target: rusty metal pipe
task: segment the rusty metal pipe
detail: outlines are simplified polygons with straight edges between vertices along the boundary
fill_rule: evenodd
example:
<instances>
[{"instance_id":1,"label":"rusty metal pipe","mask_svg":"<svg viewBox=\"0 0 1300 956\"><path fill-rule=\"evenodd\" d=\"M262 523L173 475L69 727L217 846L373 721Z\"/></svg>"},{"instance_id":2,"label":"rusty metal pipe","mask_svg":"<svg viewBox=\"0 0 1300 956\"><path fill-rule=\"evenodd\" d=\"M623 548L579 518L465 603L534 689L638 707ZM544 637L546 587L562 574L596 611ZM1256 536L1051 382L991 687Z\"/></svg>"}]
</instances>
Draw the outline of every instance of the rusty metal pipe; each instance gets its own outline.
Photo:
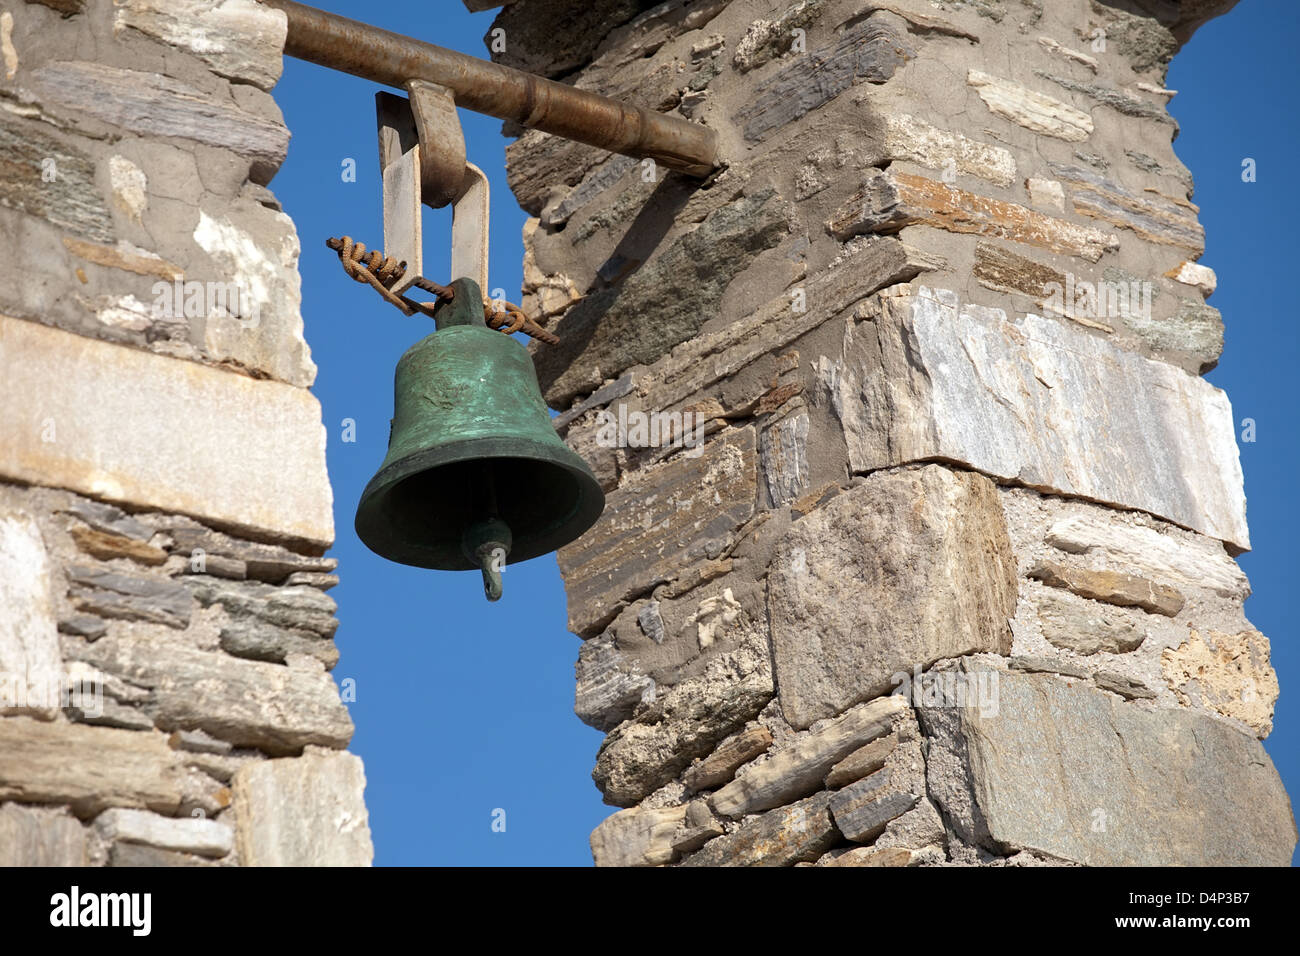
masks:
<instances>
[{"instance_id":1,"label":"rusty metal pipe","mask_svg":"<svg viewBox=\"0 0 1300 956\"><path fill-rule=\"evenodd\" d=\"M717 167L717 137L714 131L686 120L618 102L613 99L424 42L288 0L260 0L288 15L287 55L401 89L409 79L422 79L451 89L458 106L586 144L638 158L650 157L663 166L704 178Z\"/></svg>"}]
</instances>

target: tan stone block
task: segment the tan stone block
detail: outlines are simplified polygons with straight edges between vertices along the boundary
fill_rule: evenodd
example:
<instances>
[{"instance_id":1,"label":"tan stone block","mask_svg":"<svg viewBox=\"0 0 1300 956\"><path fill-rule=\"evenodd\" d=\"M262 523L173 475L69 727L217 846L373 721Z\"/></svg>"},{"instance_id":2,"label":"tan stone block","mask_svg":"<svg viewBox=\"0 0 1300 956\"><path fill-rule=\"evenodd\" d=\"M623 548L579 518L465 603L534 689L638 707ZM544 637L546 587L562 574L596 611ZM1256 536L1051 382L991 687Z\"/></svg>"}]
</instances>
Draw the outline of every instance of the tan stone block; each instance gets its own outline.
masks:
<instances>
[{"instance_id":1,"label":"tan stone block","mask_svg":"<svg viewBox=\"0 0 1300 956\"><path fill-rule=\"evenodd\" d=\"M0 475L18 481L66 488L94 497L186 514L237 530L298 540L322 547L333 542L332 496L325 464L325 435L318 402L308 391L98 341L0 315L0 429L7 437L0 449Z\"/></svg>"},{"instance_id":2,"label":"tan stone block","mask_svg":"<svg viewBox=\"0 0 1300 956\"><path fill-rule=\"evenodd\" d=\"M373 848L363 796L365 781L362 759L350 753L323 753L310 749L302 756L247 764L235 773L233 784L237 846L241 863L247 866L369 866L373 858Z\"/></svg>"},{"instance_id":3,"label":"tan stone block","mask_svg":"<svg viewBox=\"0 0 1300 956\"><path fill-rule=\"evenodd\" d=\"M1262 739L1271 731L1273 711L1279 692L1278 676L1270 663L1270 650L1267 638L1253 628L1232 634L1211 630L1207 632L1208 642L1194 629L1186 642L1176 648L1167 648L1161 656L1161 668L1167 682L1183 706L1201 705L1248 724Z\"/></svg>"}]
</instances>

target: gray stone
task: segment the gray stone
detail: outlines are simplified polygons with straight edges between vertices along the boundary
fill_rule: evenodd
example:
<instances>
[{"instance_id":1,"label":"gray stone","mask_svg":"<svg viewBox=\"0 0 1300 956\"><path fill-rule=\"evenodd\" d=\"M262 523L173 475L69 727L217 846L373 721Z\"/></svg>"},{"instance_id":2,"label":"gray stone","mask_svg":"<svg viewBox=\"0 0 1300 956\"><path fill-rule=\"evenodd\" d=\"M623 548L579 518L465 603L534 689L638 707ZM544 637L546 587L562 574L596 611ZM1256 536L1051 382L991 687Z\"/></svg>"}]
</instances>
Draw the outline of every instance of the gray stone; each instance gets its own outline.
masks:
<instances>
[{"instance_id":1,"label":"gray stone","mask_svg":"<svg viewBox=\"0 0 1300 956\"><path fill-rule=\"evenodd\" d=\"M1193 211L1155 193L1134 191L1095 172L1072 164L1052 163L1048 166L1055 177L1070 184L1074 211L1118 227L1129 229L1148 241L1181 247L1196 256L1204 250L1204 230Z\"/></svg>"},{"instance_id":2,"label":"gray stone","mask_svg":"<svg viewBox=\"0 0 1300 956\"><path fill-rule=\"evenodd\" d=\"M796 499L806 492L810 479L807 451L807 444L810 420L806 411L788 416L763 430L760 446L760 462L768 495L773 507L778 507Z\"/></svg>"},{"instance_id":3,"label":"gray stone","mask_svg":"<svg viewBox=\"0 0 1300 956\"><path fill-rule=\"evenodd\" d=\"M289 584L288 578L296 574L328 574L337 568L337 559L301 554L282 546L244 540L191 523L184 524L165 523L164 527L173 540L172 553L182 555L194 561L201 551L201 569L186 568L194 573L208 573L227 578L251 578L273 584ZM244 574L220 574L206 568L218 556L238 562Z\"/></svg>"},{"instance_id":4,"label":"gray stone","mask_svg":"<svg viewBox=\"0 0 1300 956\"><path fill-rule=\"evenodd\" d=\"M115 238L111 214L95 182L95 166L92 158L69 142L51 135L45 125L34 119L20 119L6 113L0 113L0 154L5 155L5 175L0 181L0 204L35 217L92 242L111 243ZM46 163L52 162L56 175L49 180ZM0 294L8 297L10 290L5 288Z\"/></svg>"},{"instance_id":5,"label":"gray stone","mask_svg":"<svg viewBox=\"0 0 1300 956\"><path fill-rule=\"evenodd\" d=\"M321 638L333 637L339 622L334 616L337 606L334 600L319 590L308 586L276 587L258 582L239 582L197 576L184 579L184 585L204 607L220 604L234 621L255 626L262 624L294 631L308 632Z\"/></svg>"},{"instance_id":6,"label":"gray stone","mask_svg":"<svg viewBox=\"0 0 1300 956\"><path fill-rule=\"evenodd\" d=\"M78 498L63 511L78 518L96 531L146 542L152 537L153 530L118 507L89 499Z\"/></svg>"},{"instance_id":7,"label":"gray stone","mask_svg":"<svg viewBox=\"0 0 1300 956\"><path fill-rule=\"evenodd\" d=\"M791 726L802 729L855 703L884 694L898 686L899 677L941 659L978 651L1009 652L1017 592L1016 567L995 485L982 476L932 465L917 469L874 474L797 522L779 543L768 575L768 607L772 625L772 648L782 709ZM844 588L852 587L853 601L843 601Z\"/></svg>"},{"instance_id":8,"label":"gray stone","mask_svg":"<svg viewBox=\"0 0 1300 956\"><path fill-rule=\"evenodd\" d=\"M1224 326L1221 314L1217 309L1200 303L1182 302L1172 317L1161 319L1147 318L1140 315L1130 316L1127 323L1131 330L1149 347L1158 351L1173 351L1191 354L1199 360L1201 373L1211 370L1218 361L1223 351L1224 337Z\"/></svg>"},{"instance_id":9,"label":"gray stone","mask_svg":"<svg viewBox=\"0 0 1300 956\"><path fill-rule=\"evenodd\" d=\"M565 313L552 329L563 342L534 350L534 362L548 402L557 407L567 406L575 396L590 391L634 365L652 363L677 344L692 338L719 309L725 290L761 252L778 244L789 233L788 213L780 199L770 190L722 206L616 287L589 295Z\"/></svg>"},{"instance_id":10,"label":"gray stone","mask_svg":"<svg viewBox=\"0 0 1300 956\"><path fill-rule=\"evenodd\" d=\"M1028 656L1015 656L1008 659L1008 665L1011 669L1034 673L1053 673L1078 679L1087 679L1090 675L1088 670L1084 668L1066 661Z\"/></svg>"},{"instance_id":11,"label":"gray stone","mask_svg":"<svg viewBox=\"0 0 1300 956\"><path fill-rule=\"evenodd\" d=\"M841 839L828 810L832 793L819 793L791 805L771 810L746 821L734 831L709 842L700 850L683 860L682 866L750 866L779 867L816 859Z\"/></svg>"},{"instance_id":12,"label":"gray stone","mask_svg":"<svg viewBox=\"0 0 1300 956\"><path fill-rule=\"evenodd\" d=\"M188 804L209 802L219 785L214 780L185 767L179 755L169 749L163 734L69 724L50 724L17 717L0 720L0 801L65 804L81 819L93 817L111 806L146 808L165 814L177 814Z\"/></svg>"},{"instance_id":13,"label":"gray stone","mask_svg":"<svg viewBox=\"0 0 1300 956\"><path fill-rule=\"evenodd\" d=\"M364 798L365 778L361 759L349 753L321 753L310 749L302 757L248 763L233 778L236 843L242 866L370 866L374 855Z\"/></svg>"},{"instance_id":14,"label":"gray stone","mask_svg":"<svg viewBox=\"0 0 1300 956\"><path fill-rule=\"evenodd\" d=\"M722 816L734 818L783 805L819 789L829 770L846 756L864 745L889 733L897 717L908 709L906 702L901 696L891 695L864 704L815 731L779 749L715 793L710 799L711 808Z\"/></svg>"},{"instance_id":15,"label":"gray stone","mask_svg":"<svg viewBox=\"0 0 1300 956\"><path fill-rule=\"evenodd\" d=\"M1099 337L1057 321L1032 315L1012 320L1001 310L959 305L953 292L921 288L908 295L877 298L879 316L853 333L845 369L837 376L833 401L844 422L852 469L861 473L903 462L938 458L960 463L995 477L1042 490L1149 512L1242 548L1249 548L1242 477L1230 406L1223 392L1176 367L1115 348Z\"/></svg>"},{"instance_id":16,"label":"gray stone","mask_svg":"<svg viewBox=\"0 0 1300 956\"><path fill-rule=\"evenodd\" d=\"M637 620L642 632L656 644L662 644L665 638L665 626L659 611L659 602L651 599L638 613Z\"/></svg>"},{"instance_id":17,"label":"gray stone","mask_svg":"<svg viewBox=\"0 0 1300 956\"><path fill-rule=\"evenodd\" d=\"M485 45L492 48L492 30L504 30L508 40L504 50L493 53L493 59L507 66L548 77L558 77L568 74L590 62L604 38L616 28L628 22L651 5L641 0L517 0L505 8L493 21L491 29L484 39Z\"/></svg>"},{"instance_id":18,"label":"gray stone","mask_svg":"<svg viewBox=\"0 0 1300 956\"><path fill-rule=\"evenodd\" d=\"M1289 802L1275 769L1258 741L1219 719L1192 711L1145 709L1079 683L1069 684L1051 676L999 672L997 712L983 714L978 707L921 707L918 714L930 740L927 767L929 790L960 837L1005 855L1022 848L1088 865L1131 866L1288 865L1297 836ZM984 665L966 664L968 672L983 669Z\"/></svg>"},{"instance_id":19,"label":"gray stone","mask_svg":"<svg viewBox=\"0 0 1300 956\"><path fill-rule=\"evenodd\" d=\"M227 741L219 740L200 730L180 730L172 733L168 738L168 742L172 749L181 750L197 753L206 753L222 755L229 754L233 746Z\"/></svg>"},{"instance_id":20,"label":"gray stone","mask_svg":"<svg viewBox=\"0 0 1300 956\"><path fill-rule=\"evenodd\" d=\"M121 703L111 698L105 698L90 707L73 705L66 707L64 711L68 718L79 723L141 731L152 730L155 726L153 720L146 711L138 707Z\"/></svg>"},{"instance_id":21,"label":"gray stone","mask_svg":"<svg viewBox=\"0 0 1300 956\"><path fill-rule=\"evenodd\" d=\"M92 642L107 633L107 625L99 618L89 615L75 615L69 618L61 619L58 623L58 630L62 633L83 637Z\"/></svg>"},{"instance_id":22,"label":"gray stone","mask_svg":"<svg viewBox=\"0 0 1300 956\"><path fill-rule=\"evenodd\" d=\"M339 650L332 641L319 635L300 630L283 628L254 621L242 621L223 626L219 635L219 643L222 649L233 656L268 662L284 663L290 654L303 654L319 660L328 671L339 662Z\"/></svg>"},{"instance_id":23,"label":"gray stone","mask_svg":"<svg viewBox=\"0 0 1300 956\"><path fill-rule=\"evenodd\" d=\"M280 77L287 21L283 12L251 0L226 0L214 6L210 0L117 0L114 16L114 31L132 28L174 47L187 50L207 64L219 75L251 83L264 90L270 90Z\"/></svg>"},{"instance_id":24,"label":"gray stone","mask_svg":"<svg viewBox=\"0 0 1300 956\"><path fill-rule=\"evenodd\" d=\"M713 657L702 675L682 681L607 736L598 753L593 778L608 804L630 807L672 780L695 759L712 753L720 741L744 728L772 698L773 689L770 658L763 632L746 621L750 634L735 651Z\"/></svg>"},{"instance_id":25,"label":"gray stone","mask_svg":"<svg viewBox=\"0 0 1300 956\"><path fill-rule=\"evenodd\" d=\"M1158 106L1147 101L1118 90L1092 83L1085 83L1036 69L1037 75L1074 92L1081 93L1099 103L1126 115L1157 122L1176 125L1173 119L1162 106Z\"/></svg>"},{"instance_id":26,"label":"gray stone","mask_svg":"<svg viewBox=\"0 0 1300 956\"><path fill-rule=\"evenodd\" d=\"M773 736L765 726L755 724L725 741L714 751L702 760L689 768L683 775L682 780L687 790L696 792L714 789L731 781L738 769L751 760L767 751L773 742Z\"/></svg>"},{"instance_id":27,"label":"gray stone","mask_svg":"<svg viewBox=\"0 0 1300 956\"><path fill-rule=\"evenodd\" d=\"M50 561L40 529L35 520L24 512L0 508L0 714L25 713L51 720L57 712L61 661L52 594Z\"/></svg>"},{"instance_id":28,"label":"gray stone","mask_svg":"<svg viewBox=\"0 0 1300 956\"><path fill-rule=\"evenodd\" d=\"M87 116L122 131L147 136L182 139L230 150L252 161L252 179L265 185L282 163L287 152L289 133L282 123L239 108L233 101L208 95L184 82L154 73L129 70L94 62L52 61L37 67L30 75L31 86L43 108L61 115Z\"/></svg>"},{"instance_id":29,"label":"gray stone","mask_svg":"<svg viewBox=\"0 0 1300 956\"><path fill-rule=\"evenodd\" d=\"M884 83L916 53L910 41L882 19L868 18L848 27L826 46L795 57L791 63L749 92L745 105L734 115L734 122L742 128L747 142L757 143L781 128L829 102L861 80L876 84Z\"/></svg>"},{"instance_id":30,"label":"gray stone","mask_svg":"<svg viewBox=\"0 0 1300 956\"><path fill-rule=\"evenodd\" d=\"M882 769L834 794L828 806L836 826L845 837L855 842L870 843L883 833L888 823L912 809L920 799L918 795L899 788L889 769Z\"/></svg>"},{"instance_id":31,"label":"gray stone","mask_svg":"<svg viewBox=\"0 0 1300 956\"><path fill-rule=\"evenodd\" d=\"M927 255L894 238L872 236L847 244L833 266L810 278L804 286L807 310L800 312L792 308L788 297L782 296L720 330L701 334L679 346L652 367L653 378L642 386L645 408L669 409L695 393L729 377L766 354L776 354L798 338L860 302L877 289L905 281L927 271L943 267L943 261Z\"/></svg>"},{"instance_id":32,"label":"gray stone","mask_svg":"<svg viewBox=\"0 0 1300 956\"><path fill-rule=\"evenodd\" d=\"M1112 692L1130 700L1137 699L1153 699L1157 696L1155 692L1139 681L1118 673L1105 671L1098 671L1093 676L1093 681L1101 688Z\"/></svg>"},{"instance_id":33,"label":"gray stone","mask_svg":"<svg viewBox=\"0 0 1300 956\"><path fill-rule=\"evenodd\" d=\"M655 695L655 681L639 671L635 661L630 661L619 652L612 634L606 632L585 642L581 646L576 664L575 714L587 725L603 731L609 731L632 716L639 704L653 702Z\"/></svg>"},{"instance_id":34,"label":"gray stone","mask_svg":"<svg viewBox=\"0 0 1300 956\"><path fill-rule=\"evenodd\" d=\"M12 803L0 806L0 867L81 867L87 865L85 830L79 822L64 810L20 806Z\"/></svg>"},{"instance_id":35,"label":"gray stone","mask_svg":"<svg viewBox=\"0 0 1300 956\"><path fill-rule=\"evenodd\" d=\"M557 558L567 586L569 629L581 636L592 636L610 622L627 601L648 591L658 583L673 580L697 562L718 557L734 542L736 531L754 512L757 492L755 430L750 426L731 430L704 446L698 455L681 454L660 465L641 470L608 496L604 513L595 526L575 542L560 549Z\"/></svg>"},{"instance_id":36,"label":"gray stone","mask_svg":"<svg viewBox=\"0 0 1300 956\"><path fill-rule=\"evenodd\" d=\"M96 818L94 825L102 839L109 842L140 844L156 848L214 858L224 857L233 849L234 841L233 829L226 823L195 817L168 817L143 810L124 808L110 808Z\"/></svg>"},{"instance_id":37,"label":"gray stone","mask_svg":"<svg viewBox=\"0 0 1300 956\"><path fill-rule=\"evenodd\" d=\"M65 569L70 583L70 596L77 608L104 617L152 622L184 630L189 624L193 603L189 592L182 586L166 578L119 573L103 567L73 565Z\"/></svg>"},{"instance_id":38,"label":"gray stone","mask_svg":"<svg viewBox=\"0 0 1300 956\"><path fill-rule=\"evenodd\" d=\"M354 726L332 679L323 670L316 672L239 658L182 645L109 636L76 651L78 657L105 671L154 691L155 724L165 730L201 730L235 745L256 747L272 754L292 753L311 743L341 748L350 740Z\"/></svg>"},{"instance_id":39,"label":"gray stone","mask_svg":"<svg viewBox=\"0 0 1300 956\"><path fill-rule=\"evenodd\" d=\"M122 843L112 846L107 865L111 867L145 868L162 867L203 867L217 865L211 861L188 854L137 844Z\"/></svg>"}]
</instances>

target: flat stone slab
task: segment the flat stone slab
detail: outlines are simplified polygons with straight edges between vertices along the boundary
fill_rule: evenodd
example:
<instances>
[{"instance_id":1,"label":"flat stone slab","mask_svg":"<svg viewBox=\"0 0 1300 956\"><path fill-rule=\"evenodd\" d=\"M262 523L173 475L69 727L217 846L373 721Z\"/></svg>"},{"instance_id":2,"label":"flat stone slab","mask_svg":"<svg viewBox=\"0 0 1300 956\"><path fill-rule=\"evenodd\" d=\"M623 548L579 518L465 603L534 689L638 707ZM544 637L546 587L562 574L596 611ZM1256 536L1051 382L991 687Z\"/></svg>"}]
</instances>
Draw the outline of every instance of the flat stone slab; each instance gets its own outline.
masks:
<instances>
[{"instance_id":1,"label":"flat stone slab","mask_svg":"<svg viewBox=\"0 0 1300 956\"><path fill-rule=\"evenodd\" d=\"M115 345L0 315L0 434L0 476L27 483L66 488L94 497L189 515L239 529L327 546L333 541L332 496L325 464L325 434L318 400L306 390Z\"/></svg>"},{"instance_id":2,"label":"flat stone slab","mask_svg":"<svg viewBox=\"0 0 1300 956\"><path fill-rule=\"evenodd\" d=\"M374 856L364 799L365 777L361 758L349 753L321 753L309 751L300 757L249 763L236 772L232 782L236 823L236 841L242 866L369 866Z\"/></svg>"},{"instance_id":3,"label":"flat stone slab","mask_svg":"<svg viewBox=\"0 0 1300 956\"><path fill-rule=\"evenodd\" d=\"M910 461L944 459L1039 490L1145 511L1245 550L1249 548L1242 475L1231 407L1225 394L1202 379L1167 363L1143 358L1060 321L1031 315L1010 320L1002 310L960 304L955 293L913 286L911 292L879 297L876 321L856 327L847 348L846 366L828 386L845 427L853 471L864 472Z\"/></svg>"},{"instance_id":4,"label":"flat stone slab","mask_svg":"<svg viewBox=\"0 0 1300 956\"><path fill-rule=\"evenodd\" d=\"M1277 772L1259 742L1224 721L1191 711L1149 708L1052 675L991 671L998 678L996 708L921 706L918 712L932 742L928 762L929 788L956 823L992 849L1028 849L1093 866L1289 866L1297 835L1290 805ZM967 663L968 677L989 668ZM951 768L964 765L968 780Z\"/></svg>"},{"instance_id":5,"label":"flat stone slab","mask_svg":"<svg viewBox=\"0 0 1300 956\"><path fill-rule=\"evenodd\" d=\"M800 729L856 703L895 690L900 682L896 677L939 660L977 651L1009 652L1017 591L1016 568L996 487L984 476L931 465L924 468L874 474L795 523L779 545L768 576L768 602L777 684L785 719Z\"/></svg>"}]
</instances>

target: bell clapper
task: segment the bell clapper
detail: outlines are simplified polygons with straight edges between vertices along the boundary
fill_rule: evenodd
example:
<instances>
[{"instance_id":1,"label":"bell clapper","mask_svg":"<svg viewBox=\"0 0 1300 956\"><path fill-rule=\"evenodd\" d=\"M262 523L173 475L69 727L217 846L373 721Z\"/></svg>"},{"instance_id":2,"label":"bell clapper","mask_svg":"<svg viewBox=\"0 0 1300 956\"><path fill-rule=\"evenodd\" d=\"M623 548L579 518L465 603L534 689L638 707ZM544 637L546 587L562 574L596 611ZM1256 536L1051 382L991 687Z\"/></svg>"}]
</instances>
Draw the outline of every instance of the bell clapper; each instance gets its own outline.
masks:
<instances>
[{"instance_id":1,"label":"bell clapper","mask_svg":"<svg viewBox=\"0 0 1300 956\"><path fill-rule=\"evenodd\" d=\"M485 507L477 513L486 515L468 525L462 537L462 547L467 558L478 565L482 574L485 596L490 603L499 600L503 592L502 570L509 555L513 541L510 529L498 516L495 484L489 469L484 467L476 498L480 496Z\"/></svg>"}]
</instances>

